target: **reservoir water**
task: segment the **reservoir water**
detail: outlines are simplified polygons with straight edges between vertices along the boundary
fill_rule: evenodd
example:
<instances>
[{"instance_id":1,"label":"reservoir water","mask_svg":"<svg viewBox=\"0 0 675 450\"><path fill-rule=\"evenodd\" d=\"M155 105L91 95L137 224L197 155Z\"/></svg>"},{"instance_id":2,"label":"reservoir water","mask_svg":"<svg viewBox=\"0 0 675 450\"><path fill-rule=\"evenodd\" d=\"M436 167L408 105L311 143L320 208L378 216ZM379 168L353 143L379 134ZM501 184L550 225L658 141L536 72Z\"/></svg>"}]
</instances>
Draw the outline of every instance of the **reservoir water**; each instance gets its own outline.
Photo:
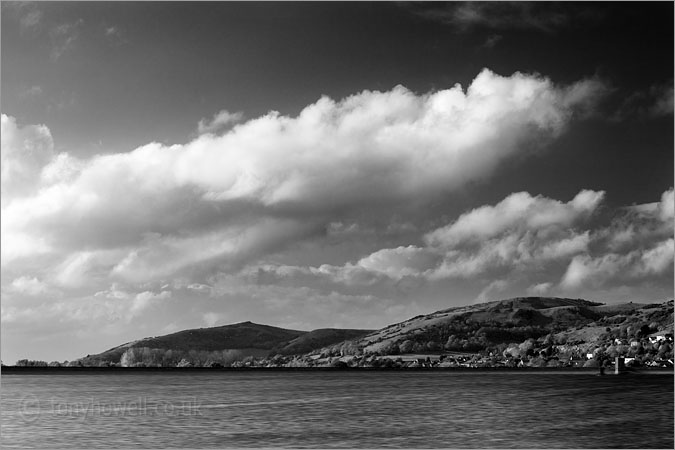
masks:
<instances>
[{"instance_id":1,"label":"reservoir water","mask_svg":"<svg viewBox=\"0 0 675 450\"><path fill-rule=\"evenodd\" d=\"M1 379L1 443L3 448L168 448L260 447L369 448L673 448L673 374L645 374L599 377L590 372L370 371L337 371L125 372L113 371L72 373L3 373Z\"/></svg>"}]
</instances>

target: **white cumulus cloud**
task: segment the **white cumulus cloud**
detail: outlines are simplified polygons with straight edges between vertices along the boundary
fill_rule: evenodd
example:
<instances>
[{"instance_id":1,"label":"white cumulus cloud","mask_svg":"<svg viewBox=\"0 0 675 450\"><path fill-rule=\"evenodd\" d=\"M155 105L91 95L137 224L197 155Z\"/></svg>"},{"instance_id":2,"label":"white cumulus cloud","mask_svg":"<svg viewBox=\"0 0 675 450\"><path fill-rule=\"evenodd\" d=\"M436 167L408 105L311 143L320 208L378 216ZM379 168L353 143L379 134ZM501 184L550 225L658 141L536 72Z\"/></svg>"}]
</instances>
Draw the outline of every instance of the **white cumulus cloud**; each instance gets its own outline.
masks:
<instances>
[{"instance_id":1,"label":"white cumulus cloud","mask_svg":"<svg viewBox=\"0 0 675 450\"><path fill-rule=\"evenodd\" d=\"M396 281L406 277L415 277L432 283L447 279L462 279L491 280L477 298L484 299L498 288L502 291L518 282L523 284L522 289L533 295L573 292L585 287L600 287L625 282L634 284L656 282L663 284L663 276L673 271L673 257L672 188L663 193L661 201L619 209L609 224L599 224L592 216L602 203L604 192L583 190L568 202L522 192L512 194L495 205L485 205L462 214L454 221L427 234L424 247L412 245L381 249L343 266L323 265L317 268L266 268L269 272L299 279L309 275L329 278L335 282L350 285L371 285L387 278ZM619 239L623 246L616 247Z\"/></svg>"},{"instance_id":2,"label":"white cumulus cloud","mask_svg":"<svg viewBox=\"0 0 675 450\"><path fill-rule=\"evenodd\" d=\"M543 76L518 73L505 77L484 69L465 90L461 86L419 95L401 86L385 92L365 91L337 101L324 96L294 118L274 112L242 123L220 134L204 133L187 144L166 146L154 142L129 152L78 159L66 154L54 155L50 131L44 126L18 127L13 117L3 116L3 183L25 187L20 196L10 188L3 197L3 242L15 242L10 254L3 251L3 265L22 258L39 264L37 253L47 253L60 260L58 269L62 283L74 285L91 275L140 282L190 268L250 259L320 233L343 212L438 195L490 174L500 162L518 153L540 148L539 142L560 135L576 112L587 109L603 88L596 80L583 80L568 86L559 86ZM222 111L202 125L203 129L241 119L238 115ZM585 209L584 203L596 200L580 197L578 203L559 207L562 216L570 209ZM83 252L105 256L85 258ZM533 220L554 220L558 217L541 217Z\"/></svg>"},{"instance_id":3,"label":"white cumulus cloud","mask_svg":"<svg viewBox=\"0 0 675 450\"><path fill-rule=\"evenodd\" d=\"M515 193L510 195L495 206L486 205L464 214L452 224L434 231L426 236L427 241L432 245L451 246L457 243L473 240L477 241L494 237L509 229L532 230L540 230L549 227L564 228L569 226L579 219L587 216L595 210L604 197L604 191L581 190L571 201L566 203L540 196L534 197L526 192Z\"/></svg>"}]
</instances>

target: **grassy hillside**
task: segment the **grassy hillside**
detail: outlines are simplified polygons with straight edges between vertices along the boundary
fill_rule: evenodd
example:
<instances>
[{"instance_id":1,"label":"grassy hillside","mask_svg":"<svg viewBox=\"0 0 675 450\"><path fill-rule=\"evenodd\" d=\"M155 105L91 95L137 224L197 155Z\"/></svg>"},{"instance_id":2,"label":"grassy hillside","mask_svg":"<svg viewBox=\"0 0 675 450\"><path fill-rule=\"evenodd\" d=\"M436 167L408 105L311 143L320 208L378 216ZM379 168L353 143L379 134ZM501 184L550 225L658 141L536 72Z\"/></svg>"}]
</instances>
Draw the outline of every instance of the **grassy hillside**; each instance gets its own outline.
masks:
<instances>
[{"instance_id":1,"label":"grassy hillside","mask_svg":"<svg viewBox=\"0 0 675 450\"><path fill-rule=\"evenodd\" d=\"M471 351L481 350L488 346L506 342L519 342L529 338L536 338L574 326L581 326L591 322L601 315L593 309L603 304L577 299L530 297L525 297L451 308L415 317L399 324L394 324L364 337L355 344L366 352L387 354L396 353L396 347L404 353L444 350Z\"/></svg>"},{"instance_id":2,"label":"grassy hillside","mask_svg":"<svg viewBox=\"0 0 675 450\"><path fill-rule=\"evenodd\" d=\"M302 335L289 342L288 344L278 349L277 353L284 355L303 354L330 345L342 342L347 340L356 339L369 334L373 330L345 329L338 329L328 328L326 329L318 329Z\"/></svg>"},{"instance_id":3,"label":"grassy hillside","mask_svg":"<svg viewBox=\"0 0 675 450\"><path fill-rule=\"evenodd\" d=\"M628 346L630 340L644 340L651 333L665 330L672 333L673 323L673 301L656 304L629 303L617 305L606 305L581 299L525 297L451 308L420 316L384 328L357 339L317 350L313 353L322 357L343 355L390 355L453 352L487 352L500 353L510 345L522 343L529 340L544 347L555 345L576 345L579 352L602 345L608 346L616 339L623 339Z\"/></svg>"},{"instance_id":4,"label":"grassy hillside","mask_svg":"<svg viewBox=\"0 0 675 450\"><path fill-rule=\"evenodd\" d=\"M448 353L482 355L495 363L516 358L521 363L540 364L585 357L589 353L632 356L645 362L672 358L672 342L653 343L648 337L656 333L673 333L673 301L655 304L630 303L609 305L578 299L534 297L523 297L446 309L423 315L375 331L346 329L320 329L309 332L285 329L246 322L219 327L196 329L135 341L80 360L82 365L138 365L179 366L183 365L216 366L220 365L317 366L335 364L337 358L351 357L359 365L373 364L373 358L401 355L428 355Z\"/></svg>"},{"instance_id":5,"label":"grassy hillside","mask_svg":"<svg viewBox=\"0 0 675 450\"><path fill-rule=\"evenodd\" d=\"M291 330L253 323L249 321L230 325L208 328L186 330L163 336L144 339L143 346L153 348L168 348L182 350L196 349L210 351L227 349L252 348L270 350L282 343L292 340L308 332L305 331Z\"/></svg>"},{"instance_id":6,"label":"grassy hillside","mask_svg":"<svg viewBox=\"0 0 675 450\"><path fill-rule=\"evenodd\" d=\"M256 324L248 321L235 324L216 327L186 330L162 336L146 338L116 347L96 355L90 355L80 360L84 365L103 365L107 363L119 364L123 354L131 348L142 348L171 350L179 354L192 351L203 352L213 352L227 350L239 350L241 357L267 355L275 348L282 347L300 336L307 333L306 331L290 330L266 325Z\"/></svg>"},{"instance_id":7,"label":"grassy hillside","mask_svg":"<svg viewBox=\"0 0 675 450\"><path fill-rule=\"evenodd\" d=\"M124 354L132 355L137 363L149 358L155 364L162 364L170 361L175 365L184 359L195 365L214 364L225 365L251 357L264 357L276 355L303 354L319 348L349 339L360 337L373 331L371 330L329 329L320 329L308 332L281 328L249 322L243 322L224 326L186 330L162 336L146 338L121 345L96 355L88 355L80 360L83 365L94 366L117 364L121 363Z\"/></svg>"}]
</instances>

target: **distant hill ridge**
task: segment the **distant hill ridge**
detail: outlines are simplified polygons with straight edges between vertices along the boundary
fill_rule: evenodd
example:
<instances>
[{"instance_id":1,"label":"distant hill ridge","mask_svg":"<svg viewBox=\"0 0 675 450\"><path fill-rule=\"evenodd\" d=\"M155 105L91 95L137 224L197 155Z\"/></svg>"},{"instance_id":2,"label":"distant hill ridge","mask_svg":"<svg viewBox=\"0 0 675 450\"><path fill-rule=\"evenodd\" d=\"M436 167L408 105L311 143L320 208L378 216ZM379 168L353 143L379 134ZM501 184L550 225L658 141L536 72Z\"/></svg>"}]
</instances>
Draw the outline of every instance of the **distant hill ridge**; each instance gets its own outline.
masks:
<instances>
[{"instance_id":1,"label":"distant hill ridge","mask_svg":"<svg viewBox=\"0 0 675 450\"><path fill-rule=\"evenodd\" d=\"M527 337L538 337L572 322L590 322L599 315L594 309L604 304L581 299L546 297L516 297L507 299L448 308L425 315L420 315L400 323L391 325L364 337L356 344L363 347L364 351L380 352L388 346L396 345L404 338L411 338L416 341L439 330L438 339L445 340L451 336L452 330L462 333L474 331L458 324L466 325L467 321L471 322L477 330L487 327L528 327L533 335ZM513 333L502 333L502 339L488 336L484 340L486 344L520 338ZM443 346L443 343L434 341L430 335L431 341ZM474 350L478 345L466 347Z\"/></svg>"},{"instance_id":2,"label":"distant hill ridge","mask_svg":"<svg viewBox=\"0 0 675 450\"><path fill-rule=\"evenodd\" d=\"M462 311L498 309L505 306L515 308L547 309L549 308L570 306L589 307L600 306L604 304L581 299L564 298L554 297L515 297L512 298L468 305L453 307L431 313L430 315Z\"/></svg>"},{"instance_id":3,"label":"distant hill ridge","mask_svg":"<svg viewBox=\"0 0 675 450\"><path fill-rule=\"evenodd\" d=\"M165 351L174 361L188 354L205 365L209 360L224 361L241 360L248 357L271 358L275 355L285 356L314 355L316 359L322 355L369 354L379 355L453 351L482 351L497 346L550 336L549 339L582 343L607 339L607 328L616 329L616 335L636 334L636 330L673 330L672 302L653 304L626 303L609 305L580 299L547 297L518 297L508 299L448 308L416 317L376 330L340 329L329 328L310 331L293 330L258 324L249 321L223 326L185 330L163 336L145 338L118 346L97 355L90 355L80 360L84 365L119 364L126 351Z\"/></svg>"},{"instance_id":4,"label":"distant hill ridge","mask_svg":"<svg viewBox=\"0 0 675 450\"><path fill-rule=\"evenodd\" d=\"M650 325L659 329L673 330L672 300L666 303L656 304L625 303L608 305L581 299L546 297L517 297L508 299L448 308L424 315L420 315L399 323L393 324L352 341L329 346L312 352L317 355L354 354L368 354L385 355L413 353L430 353L448 351L478 352L509 343L518 343L530 339L538 339L548 336L555 336L557 340L581 343L592 343L607 338L609 328L619 335L627 329L633 332Z\"/></svg>"},{"instance_id":5,"label":"distant hill ridge","mask_svg":"<svg viewBox=\"0 0 675 450\"><path fill-rule=\"evenodd\" d=\"M226 350L239 350L243 357L253 355L306 353L319 348L349 339L353 339L372 332L372 330L344 329L333 329L329 328L310 331L303 331L287 329L245 321L229 325L185 330L162 336L144 338L115 347L95 355L88 355L81 360L88 365L98 365L103 362L119 363L123 354L131 348L144 348L169 350L187 352L191 351L210 352Z\"/></svg>"}]
</instances>

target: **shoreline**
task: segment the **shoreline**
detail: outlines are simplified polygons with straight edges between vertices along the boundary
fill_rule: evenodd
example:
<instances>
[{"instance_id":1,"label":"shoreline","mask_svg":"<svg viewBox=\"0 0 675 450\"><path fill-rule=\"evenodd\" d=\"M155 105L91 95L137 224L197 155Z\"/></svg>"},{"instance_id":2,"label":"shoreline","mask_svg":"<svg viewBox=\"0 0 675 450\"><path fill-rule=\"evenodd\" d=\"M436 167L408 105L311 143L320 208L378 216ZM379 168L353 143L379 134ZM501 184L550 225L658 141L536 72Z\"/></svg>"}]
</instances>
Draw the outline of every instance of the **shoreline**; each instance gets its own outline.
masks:
<instances>
[{"instance_id":1,"label":"shoreline","mask_svg":"<svg viewBox=\"0 0 675 450\"><path fill-rule=\"evenodd\" d=\"M512 368L506 367L443 367L421 368L393 368L371 367L346 367L342 368L326 367L221 367L217 368L205 367L48 367L1 366L0 374L37 374L60 373L90 373L94 372L109 373L169 372L174 373L219 372L469 372L474 373L479 372L494 373L498 372L521 373L578 373L598 375L598 368L587 368L573 367L565 368L531 367ZM660 374L665 375L675 375L675 371L671 368L641 368L639 369L629 369L621 374L642 375ZM607 370L603 376L615 376L613 370Z\"/></svg>"}]
</instances>

